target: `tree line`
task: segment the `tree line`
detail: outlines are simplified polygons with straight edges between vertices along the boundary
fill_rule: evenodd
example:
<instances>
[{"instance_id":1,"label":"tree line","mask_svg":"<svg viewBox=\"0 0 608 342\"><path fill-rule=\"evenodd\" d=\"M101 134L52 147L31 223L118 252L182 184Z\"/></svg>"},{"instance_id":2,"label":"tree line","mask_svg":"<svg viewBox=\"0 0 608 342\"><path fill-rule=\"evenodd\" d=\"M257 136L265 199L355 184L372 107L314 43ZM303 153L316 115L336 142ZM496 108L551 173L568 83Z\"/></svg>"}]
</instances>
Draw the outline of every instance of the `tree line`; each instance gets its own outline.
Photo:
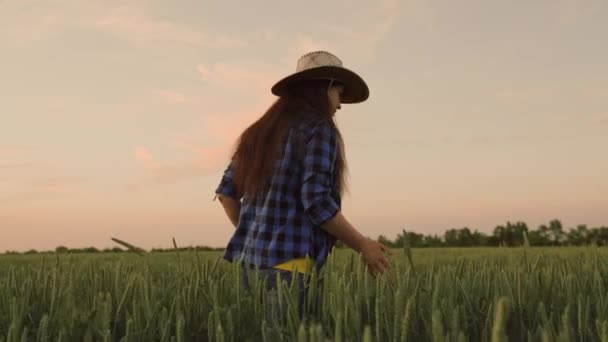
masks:
<instances>
[{"instance_id":1,"label":"tree line","mask_svg":"<svg viewBox=\"0 0 608 342\"><path fill-rule=\"evenodd\" d=\"M508 222L504 225L495 226L491 234L469 229L468 227L448 229L443 235L418 233L404 230L393 239L380 234L375 240L391 248L400 248L407 241L411 247L480 247L505 246L509 247L522 246L524 242L524 236L526 236L531 246L584 246L594 244L601 246L608 246L608 227L604 226L598 227L588 227L585 223L566 230L558 219L553 219L547 225L543 224L536 229L530 229L524 221ZM129 250L117 247L112 248L98 249L94 247L78 248L68 248L64 246L60 246L51 251L38 251L34 249L25 252L9 251L5 253L10 255L52 253L115 253L130 252ZM223 251L225 247L193 246L176 248L154 248L149 252L158 253L184 251ZM342 242L338 240L336 248L347 248Z\"/></svg>"},{"instance_id":2,"label":"tree line","mask_svg":"<svg viewBox=\"0 0 608 342\"><path fill-rule=\"evenodd\" d=\"M132 252L132 251L118 247L99 249L94 247L78 248L70 248L63 246L58 246L54 250L40 251L33 249L24 252L12 251L5 252L6 255L20 255L43 254L53 254L57 253L61 254L74 253L117 253ZM149 251L155 253L198 251L223 251L224 247L196 246L188 246L190 247L170 248L154 248Z\"/></svg>"},{"instance_id":3,"label":"tree line","mask_svg":"<svg viewBox=\"0 0 608 342\"><path fill-rule=\"evenodd\" d=\"M407 241L411 247L445 247L502 246L522 246L526 236L531 246L585 246L595 244L599 246L608 246L608 227L588 227L585 223L566 230L558 219L554 219L547 224L543 224L535 229L530 229L525 222L508 222L504 225L497 225L490 235L476 230L472 230L467 227L449 229L442 235L426 235L405 230L392 240L380 234L377 241L393 248L400 247Z\"/></svg>"}]
</instances>

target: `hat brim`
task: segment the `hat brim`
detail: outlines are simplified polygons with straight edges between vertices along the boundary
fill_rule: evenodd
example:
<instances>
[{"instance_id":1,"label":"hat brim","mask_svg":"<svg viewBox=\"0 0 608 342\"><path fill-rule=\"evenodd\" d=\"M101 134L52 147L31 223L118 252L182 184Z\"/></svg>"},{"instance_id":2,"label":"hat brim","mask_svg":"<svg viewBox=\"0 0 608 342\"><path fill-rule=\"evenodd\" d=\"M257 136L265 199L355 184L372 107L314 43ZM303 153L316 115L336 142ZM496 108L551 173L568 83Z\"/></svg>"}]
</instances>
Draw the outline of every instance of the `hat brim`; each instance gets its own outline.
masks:
<instances>
[{"instance_id":1,"label":"hat brim","mask_svg":"<svg viewBox=\"0 0 608 342\"><path fill-rule=\"evenodd\" d=\"M288 90L290 86L303 80L322 79L333 79L341 83L344 87L344 91L341 96L341 103L347 104L364 102L369 96L369 89L365 81L356 73L346 68L333 66L323 66L305 70L300 72L297 72L286 77L277 82L271 89L272 93L277 96L284 95Z\"/></svg>"}]
</instances>

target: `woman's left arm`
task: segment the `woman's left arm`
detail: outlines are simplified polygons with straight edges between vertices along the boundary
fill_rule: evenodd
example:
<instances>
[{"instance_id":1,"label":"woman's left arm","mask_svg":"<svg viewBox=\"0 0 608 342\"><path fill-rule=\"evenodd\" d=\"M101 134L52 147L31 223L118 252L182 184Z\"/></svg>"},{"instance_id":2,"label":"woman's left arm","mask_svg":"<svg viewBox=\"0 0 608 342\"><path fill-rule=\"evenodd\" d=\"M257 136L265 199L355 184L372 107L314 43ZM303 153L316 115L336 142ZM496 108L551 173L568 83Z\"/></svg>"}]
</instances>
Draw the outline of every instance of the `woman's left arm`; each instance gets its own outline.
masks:
<instances>
[{"instance_id":1,"label":"woman's left arm","mask_svg":"<svg viewBox=\"0 0 608 342\"><path fill-rule=\"evenodd\" d=\"M225 212L232 224L236 227L238 224L240 214L241 206L240 200L242 196L239 195L233 181L234 172L232 160L224 172L221 181L216 190L216 198L220 200Z\"/></svg>"},{"instance_id":2,"label":"woman's left arm","mask_svg":"<svg viewBox=\"0 0 608 342\"><path fill-rule=\"evenodd\" d=\"M221 194L218 194L217 197L223 207L226 214L231 222L234 226L236 228L238 224L241 207L241 202L235 198Z\"/></svg>"}]
</instances>

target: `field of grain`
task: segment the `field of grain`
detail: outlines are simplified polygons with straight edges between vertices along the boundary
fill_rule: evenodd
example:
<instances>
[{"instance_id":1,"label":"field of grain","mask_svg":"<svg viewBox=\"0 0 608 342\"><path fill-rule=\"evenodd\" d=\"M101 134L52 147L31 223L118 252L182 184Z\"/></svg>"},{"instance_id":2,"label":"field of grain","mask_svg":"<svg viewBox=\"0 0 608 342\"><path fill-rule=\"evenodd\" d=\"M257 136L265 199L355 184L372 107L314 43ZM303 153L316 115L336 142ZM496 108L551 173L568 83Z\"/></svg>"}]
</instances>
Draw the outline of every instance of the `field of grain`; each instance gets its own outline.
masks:
<instances>
[{"instance_id":1,"label":"field of grain","mask_svg":"<svg viewBox=\"0 0 608 342\"><path fill-rule=\"evenodd\" d=\"M364 269L357 255L348 250L336 250L321 274L324 278L323 296L319 306L310 303L315 322L300 322L295 307L295 288L284 287L290 308L280 330L271 329L266 319L261 291L252 297L245 294L239 284L239 270L221 258L217 252L162 253L140 256L128 253L96 255L78 254L23 256L0 256L0 341L326 341L608 341L608 248L597 247L503 248L411 249L411 264L404 250L395 250L391 260L392 268L389 273L374 279Z\"/></svg>"}]
</instances>

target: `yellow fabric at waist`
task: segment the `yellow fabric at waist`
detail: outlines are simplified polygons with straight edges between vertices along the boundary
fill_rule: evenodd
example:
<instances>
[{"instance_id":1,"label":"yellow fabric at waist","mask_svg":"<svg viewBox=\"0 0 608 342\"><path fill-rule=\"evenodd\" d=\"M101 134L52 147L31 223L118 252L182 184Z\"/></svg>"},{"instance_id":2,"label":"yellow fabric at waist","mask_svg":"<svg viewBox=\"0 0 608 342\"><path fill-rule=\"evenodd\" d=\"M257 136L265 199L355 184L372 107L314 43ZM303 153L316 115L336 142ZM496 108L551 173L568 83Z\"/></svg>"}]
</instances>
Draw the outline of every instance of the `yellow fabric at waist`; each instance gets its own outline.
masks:
<instances>
[{"instance_id":1,"label":"yellow fabric at waist","mask_svg":"<svg viewBox=\"0 0 608 342\"><path fill-rule=\"evenodd\" d=\"M297 258L289 260L286 262L274 266L275 270L276 269L284 270L292 272L294 266L296 267L296 271L300 273L305 273L311 270L314 265L314 261L309 258L304 257L302 258Z\"/></svg>"}]
</instances>

